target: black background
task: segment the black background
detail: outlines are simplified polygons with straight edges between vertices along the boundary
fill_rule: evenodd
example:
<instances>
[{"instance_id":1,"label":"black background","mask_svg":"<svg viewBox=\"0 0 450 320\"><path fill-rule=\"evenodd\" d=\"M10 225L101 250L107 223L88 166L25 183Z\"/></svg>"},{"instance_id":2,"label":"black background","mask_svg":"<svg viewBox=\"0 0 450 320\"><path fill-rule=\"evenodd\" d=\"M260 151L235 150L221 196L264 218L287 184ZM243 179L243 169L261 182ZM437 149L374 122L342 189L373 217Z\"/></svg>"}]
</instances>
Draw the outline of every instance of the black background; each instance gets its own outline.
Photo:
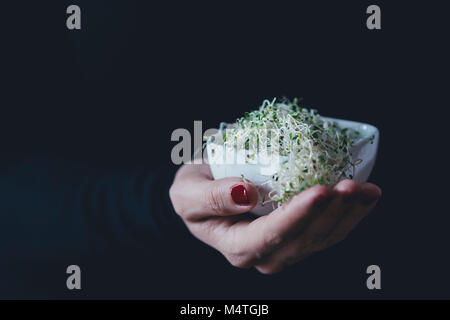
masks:
<instances>
[{"instance_id":1,"label":"black background","mask_svg":"<svg viewBox=\"0 0 450 320\"><path fill-rule=\"evenodd\" d=\"M448 245L447 166L448 126L445 116L448 105L448 24L444 9L438 1L283 1L261 2L203 1L157 2L129 0L17 1L1 4L1 89L0 140L3 153L20 158L35 154L51 154L69 161L110 168L170 165L170 133L177 128L193 129L193 120L203 120L204 129L215 127L222 121L231 121L260 104L264 98L301 96L306 106L317 108L322 115L370 123L378 127L381 137L377 162L370 180L382 188L383 196L376 209L345 242L275 276L258 275L255 271L234 269L216 252L200 244L197 251L169 254L156 264L161 265L159 274L149 274L139 260L132 272L115 266L114 262L92 261L83 293L64 293L78 297L234 298L425 298L450 296ZM380 265L382 272L382 291L367 291L365 269L370 264ZM65 25L68 4L79 4L82 11L82 31L68 31ZM382 30L369 31L366 27L366 7L378 3L382 12ZM39 295L45 282L40 283L38 273L30 271ZM40 267L28 265L23 270Z\"/></svg>"}]
</instances>

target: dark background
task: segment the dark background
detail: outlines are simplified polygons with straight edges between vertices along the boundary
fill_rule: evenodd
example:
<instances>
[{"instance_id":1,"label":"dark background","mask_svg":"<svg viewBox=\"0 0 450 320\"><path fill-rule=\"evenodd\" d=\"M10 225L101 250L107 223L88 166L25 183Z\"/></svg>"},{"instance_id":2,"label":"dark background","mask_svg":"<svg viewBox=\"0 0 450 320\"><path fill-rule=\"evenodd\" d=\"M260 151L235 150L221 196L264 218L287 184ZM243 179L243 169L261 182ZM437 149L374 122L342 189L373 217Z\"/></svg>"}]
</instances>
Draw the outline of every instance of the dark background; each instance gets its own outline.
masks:
<instances>
[{"instance_id":1,"label":"dark background","mask_svg":"<svg viewBox=\"0 0 450 320\"><path fill-rule=\"evenodd\" d=\"M66 275L60 267L67 261L33 261L16 270L32 288L28 295L42 297L256 298L450 298L448 243L447 147L448 127L445 115L448 105L448 24L444 9L438 1L319 1L261 2L203 1L157 2L128 0L18 1L1 3L1 45L0 146L5 158L19 159L38 154L47 154L75 163L104 168L121 168L170 166L171 132L177 128L193 129L193 120L203 120L204 129L215 127L222 121L232 121L247 111L256 108L266 97L302 97L306 106L317 108L322 115L370 123L379 128L381 137L377 162L370 180L382 188L383 196L374 212L340 245L312 257L278 275L262 276L255 271L234 269L215 251L192 239L193 249L185 250L182 242L177 250L149 259L133 256L101 257L83 262L84 287L81 292L68 292L64 288ZM82 31L68 31L65 25L68 4L79 4L82 11ZM366 266L378 264L382 271L382 291L369 291L366 287ZM371 31L366 28L366 7L378 3L382 12L382 30Z\"/></svg>"}]
</instances>

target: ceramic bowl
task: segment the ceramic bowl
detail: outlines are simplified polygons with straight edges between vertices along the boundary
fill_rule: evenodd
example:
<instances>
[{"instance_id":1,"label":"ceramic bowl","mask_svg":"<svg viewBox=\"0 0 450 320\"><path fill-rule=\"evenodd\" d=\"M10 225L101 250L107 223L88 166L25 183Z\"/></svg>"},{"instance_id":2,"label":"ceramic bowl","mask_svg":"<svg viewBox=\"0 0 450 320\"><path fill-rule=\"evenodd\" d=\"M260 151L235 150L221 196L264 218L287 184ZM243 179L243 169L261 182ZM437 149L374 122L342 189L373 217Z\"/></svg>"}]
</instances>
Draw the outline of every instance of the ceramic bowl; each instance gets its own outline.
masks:
<instances>
[{"instance_id":1,"label":"ceramic bowl","mask_svg":"<svg viewBox=\"0 0 450 320\"><path fill-rule=\"evenodd\" d=\"M238 161L226 161L226 156L234 156L228 154L231 150L224 150L223 146L210 141L206 147L207 151L208 161L214 179L219 179L227 177L244 177L257 186L259 194L258 204L251 212L257 215L265 215L277 208L278 204L273 202L262 204L262 199L266 198L267 193L271 191L266 182L272 174L276 172L279 161L283 160L281 156L279 159L272 159L264 158L256 159L255 163L235 163ZM379 139L379 132L377 128L369 124L346 120L323 117L323 119L336 122L339 128L350 128L360 132L351 149L352 161L359 159L363 160L356 167L353 179L358 182L366 182L375 164ZM237 155L244 157L244 154L239 155L248 151L240 150Z\"/></svg>"}]
</instances>

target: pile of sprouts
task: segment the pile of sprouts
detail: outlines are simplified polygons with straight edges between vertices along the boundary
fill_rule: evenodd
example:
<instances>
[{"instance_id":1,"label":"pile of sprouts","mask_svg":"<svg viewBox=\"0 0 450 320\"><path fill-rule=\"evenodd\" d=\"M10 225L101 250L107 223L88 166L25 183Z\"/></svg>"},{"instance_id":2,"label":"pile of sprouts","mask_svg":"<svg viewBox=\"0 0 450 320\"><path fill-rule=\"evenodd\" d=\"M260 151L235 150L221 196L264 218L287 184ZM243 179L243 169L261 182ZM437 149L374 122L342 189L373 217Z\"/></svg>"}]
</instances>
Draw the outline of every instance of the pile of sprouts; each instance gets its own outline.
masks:
<instances>
[{"instance_id":1,"label":"pile of sprouts","mask_svg":"<svg viewBox=\"0 0 450 320\"><path fill-rule=\"evenodd\" d=\"M287 201L295 195L310 187L318 184L332 186L344 179L353 178L356 162L352 162L350 149L358 136L359 132L346 128L339 128L335 122L325 120L318 114L317 110L304 108L299 105L298 99L290 100L284 99L279 102L275 98L271 101L265 100L258 110L246 113L233 124L222 124L220 129L221 137L220 141L226 148L245 149L247 160L251 161L263 148L276 155L280 160L277 171L266 180L271 190L263 200L263 204L272 201L283 203Z\"/></svg>"}]
</instances>

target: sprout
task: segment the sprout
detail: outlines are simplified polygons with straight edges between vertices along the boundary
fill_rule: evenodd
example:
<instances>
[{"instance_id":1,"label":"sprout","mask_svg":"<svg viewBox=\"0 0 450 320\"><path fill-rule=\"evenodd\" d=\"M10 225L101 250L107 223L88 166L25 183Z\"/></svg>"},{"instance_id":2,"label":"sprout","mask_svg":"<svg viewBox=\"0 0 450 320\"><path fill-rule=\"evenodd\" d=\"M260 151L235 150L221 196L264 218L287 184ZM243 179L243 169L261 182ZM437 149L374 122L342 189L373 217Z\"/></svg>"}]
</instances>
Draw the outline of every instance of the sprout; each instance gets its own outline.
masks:
<instances>
[{"instance_id":1,"label":"sprout","mask_svg":"<svg viewBox=\"0 0 450 320\"><path fill-rule=\"evenodd\" d=\"M255 155L261 146L274 147L270 150L284 159L280 164L277 172L269 177L267 182L273 190L266 196L269 200L283 203L305 189L317 184L332 186L346 178L353 178L352 174L347 177L346 172L357 164L351 162L350 148L359 133L351 129L338 127L336 123L325 120L320 116L317 110L304 108L299 106L299 99L290 100L284 99L279 102L274 99L270 101L265 99L259 109L245 114L233 124L229 124L221 127L220 131L227 130L227 139L222 140L225 148L244 149ZM243 145L235 145L236 141L243 141ZM276 141L278 145L272 146Z\"/></svg>"}]
</instances>

